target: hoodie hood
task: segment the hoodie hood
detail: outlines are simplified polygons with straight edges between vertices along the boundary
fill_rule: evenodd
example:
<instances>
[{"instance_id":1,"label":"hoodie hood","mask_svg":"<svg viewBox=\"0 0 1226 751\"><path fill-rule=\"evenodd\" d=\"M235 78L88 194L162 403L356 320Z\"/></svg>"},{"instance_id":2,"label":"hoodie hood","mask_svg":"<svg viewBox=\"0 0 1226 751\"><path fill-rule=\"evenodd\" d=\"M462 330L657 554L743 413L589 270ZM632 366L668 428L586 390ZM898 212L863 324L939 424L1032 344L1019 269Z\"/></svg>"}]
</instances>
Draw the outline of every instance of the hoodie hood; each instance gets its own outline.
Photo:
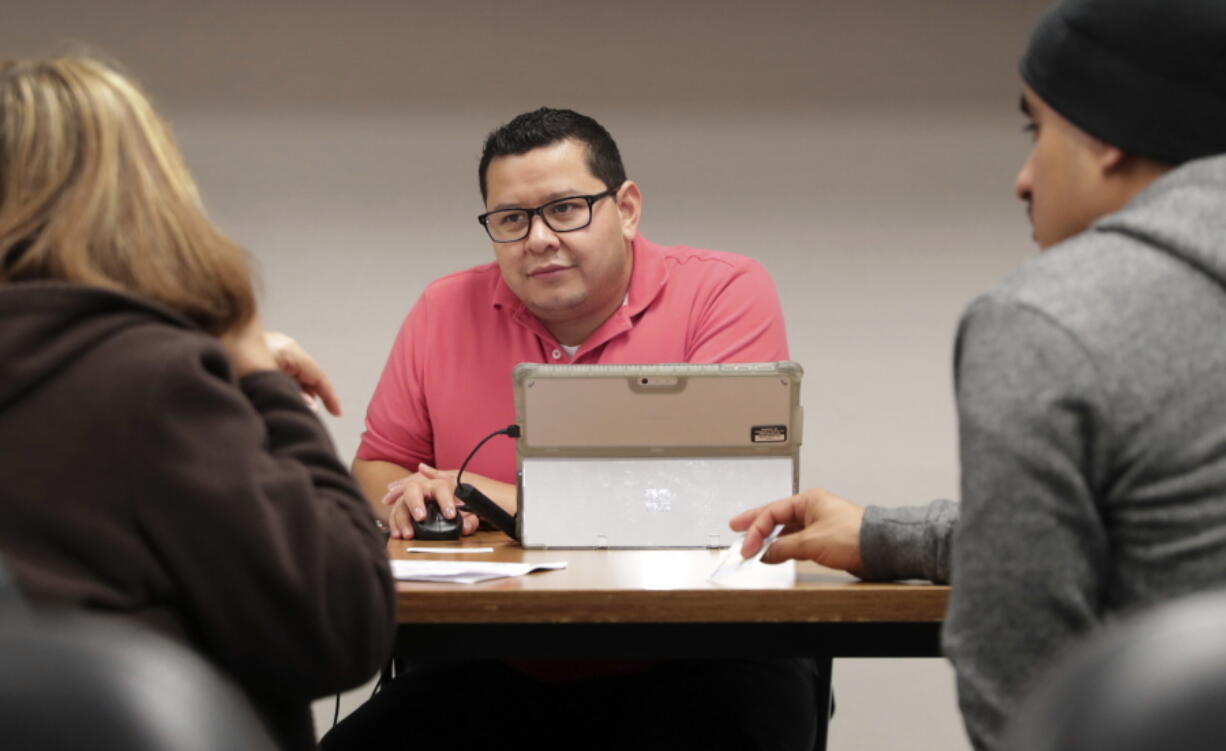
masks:
<instances>
[{"instance_id":1,"label":"hoodie hood","mask_svg":"<svg viewBox=\"0 0 1226 751\"><path fill-rule=\"evenodd\" d=\"M0 413L28 392L118 334L132 328L153 323L195 330L200 329L188 319L153 302L103 288L67 282L19 282L0 284Z\"/></svg>"},{"instance_id":2,"label":"hoodie hood","mask_svg":"<svg viewBox=\"0 0 1226 751\"><path fill-rule=\"evenodd\" d=\"M1217 156L1190 162L1173 170L1154 182L1120 211L1103 218L1090 227L1092 232L1110 233L1115 232L1134 237L1183 261L1226 287L1226 156Z\"/></svg>"}]
</instances>

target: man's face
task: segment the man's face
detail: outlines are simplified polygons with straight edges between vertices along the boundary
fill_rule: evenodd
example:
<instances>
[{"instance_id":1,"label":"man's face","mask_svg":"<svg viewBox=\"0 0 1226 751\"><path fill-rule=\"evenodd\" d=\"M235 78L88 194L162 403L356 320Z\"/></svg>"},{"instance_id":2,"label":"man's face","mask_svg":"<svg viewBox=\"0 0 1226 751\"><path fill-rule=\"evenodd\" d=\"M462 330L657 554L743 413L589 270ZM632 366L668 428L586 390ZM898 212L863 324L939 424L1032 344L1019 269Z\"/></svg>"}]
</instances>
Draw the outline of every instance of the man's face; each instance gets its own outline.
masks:
<instances>
[{"instance_id":1,"label":"man's face","mask_svg":"<svg viewBox=\"0 0 1226 751\"><path fill-rule=\"evenodd\" d=\"M522 240L506 243L494 243L494 252L503 278L515 295L565 344L578 344L620 306L628 287L632 263L632 242L637 232L639 197L637 186L627 180L614 195L597 200L591 205L592 221L586 228L568 232L555 232L538 216L532 216L529 234ZM587 145L573 140L565 140L521 154L494 158L487 167L487 211L514 208L535 208L558 198L598 194L607 187L587 169Z\"/></svg>"},{"instance_id":2,"label":"man's face","mask_svg":"<svg viewBox=\"0 0 1226 751\"><path fill-rule=\"evenodd\" d=\"M1107 210L1099 156L1103 145L1061 116L1028 87L1023 86L1022 109L1029 121L1025 129L1033 134L1033 147L1015 182L1016 196L1027 203L1035 241L1045 249L1083 231Z\"/></svg>"}]
</instances>

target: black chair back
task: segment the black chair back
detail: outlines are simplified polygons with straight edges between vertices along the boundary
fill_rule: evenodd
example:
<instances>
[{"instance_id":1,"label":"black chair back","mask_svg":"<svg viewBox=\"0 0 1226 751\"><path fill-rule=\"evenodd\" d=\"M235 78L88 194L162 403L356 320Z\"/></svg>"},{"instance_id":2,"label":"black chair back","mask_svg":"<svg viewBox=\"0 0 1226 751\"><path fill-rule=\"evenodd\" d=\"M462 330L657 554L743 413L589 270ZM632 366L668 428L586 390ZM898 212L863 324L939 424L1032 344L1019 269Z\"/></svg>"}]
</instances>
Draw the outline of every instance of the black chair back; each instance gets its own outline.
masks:
<instances>
[{"instance_id":1,"label":"black chair back","mask_svg":"<svg viewBox=\"0 0 1226 751\"><path fill-rule=\"evenodd\" d=\"M1037 688L1013 723L1005 746L1008 751L1153 751L1171 749L1182 751L1218 751L1226 746L1226 590L1178 600L1111 628L1081 646Z\"/></svg>"},{"instance_id":2,"label":"black chair back","mask_svg":"<svg viewBox=\"0 0 1226 751\"><path fill-rule=\"evenodd\" d=\"M0 623L0 747L35 751L274 751L274 745L241 694L195 654L155 634L96 617L72 617Z\"/></svg>"},{"instance_id":3,"label":"black chair back","mask_svg":"<svg viewBox=\"0 0 1226 751\"><path fill-rule=\"evenodd\" d=\"M0 558L0 623L26 617L26 607L23 599L14 581L5 566L2 558Z\"/></svg>"}]
</instances>

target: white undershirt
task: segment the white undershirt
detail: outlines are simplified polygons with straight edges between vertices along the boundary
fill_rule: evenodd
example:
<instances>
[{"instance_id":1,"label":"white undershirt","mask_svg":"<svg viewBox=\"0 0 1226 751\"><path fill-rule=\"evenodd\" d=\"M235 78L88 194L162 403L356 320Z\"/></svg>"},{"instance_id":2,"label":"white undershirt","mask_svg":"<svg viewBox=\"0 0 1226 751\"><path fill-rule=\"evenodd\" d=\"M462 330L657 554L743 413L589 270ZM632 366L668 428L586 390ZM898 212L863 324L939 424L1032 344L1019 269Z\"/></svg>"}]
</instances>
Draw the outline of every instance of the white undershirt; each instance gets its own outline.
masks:
<instances>
[{"instance_id":1,"label":"white undershirt","mask_svg":"<svg viewBox=\"0 0 1226 751\"><path fill-rule=\"evenodd\" d=\"M559 344L558 346L567 354L568 358L573 360L578 350L583 345L571 345ZM623 299L622 306L628 305L628 291Z\"/></svg>"}]
</instances>

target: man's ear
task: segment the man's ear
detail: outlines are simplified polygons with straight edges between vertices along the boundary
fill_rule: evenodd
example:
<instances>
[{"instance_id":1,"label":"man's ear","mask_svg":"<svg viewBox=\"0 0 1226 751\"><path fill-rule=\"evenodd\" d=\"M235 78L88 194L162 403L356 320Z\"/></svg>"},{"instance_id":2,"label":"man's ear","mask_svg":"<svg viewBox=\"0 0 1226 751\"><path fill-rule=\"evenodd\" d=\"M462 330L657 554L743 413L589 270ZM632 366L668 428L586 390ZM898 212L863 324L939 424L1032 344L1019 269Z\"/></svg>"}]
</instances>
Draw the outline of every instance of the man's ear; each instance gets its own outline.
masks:
<instances>
[{"instance_id":1,"label":"man's ear","mask_svg":"<svg viewBox=\"0 0 1226 751\"><path fill-rule=\"evenodd\" d=\"M1115 146L1098 142L1095 147L1094 157L1103 177L1117 178L1114 182L1126 182L1134 185L1139 189L1144 187L1170 170L1174 165L1130 152Z\"/></svg>"},{"instance_id":2,"label":"man's ear","mask_svg":"<svg viewBox=\"0 0 1226 751\"><path fill-rule=\"evenodd\" d=\"M1094 158L1103 175L1106 176L1126 169L1130 155L1121 148L1094 139Z\"/></svg>"},{"instance_id":3,"label":"man's ear","mask_svg":"<svg viewBox=\"0 0 1226 751\"><path fill-rule=\"evenodd\" d=\"M627 179L613 197L617 204L621 219L622 233L627 242L631 242L637 236L642 204L642 196L637 184Z\"/></svg>"},{"instance_id":4,"label":"man's ear","mask_svg":"<svg viewBox=\"0 0 1226 751\"><path fill-rule=\"evenodd\" d=\"M1120 209L1133 199L1137 194L1172 168L1172 165L1157 161L1151 158L1132 153L1115 146L1098 142L1094 148L1093 158L1099 171L1101 189L1098 193L1102 203L1102 213L1106 214Z\"/></svg>"}]
</instances>

